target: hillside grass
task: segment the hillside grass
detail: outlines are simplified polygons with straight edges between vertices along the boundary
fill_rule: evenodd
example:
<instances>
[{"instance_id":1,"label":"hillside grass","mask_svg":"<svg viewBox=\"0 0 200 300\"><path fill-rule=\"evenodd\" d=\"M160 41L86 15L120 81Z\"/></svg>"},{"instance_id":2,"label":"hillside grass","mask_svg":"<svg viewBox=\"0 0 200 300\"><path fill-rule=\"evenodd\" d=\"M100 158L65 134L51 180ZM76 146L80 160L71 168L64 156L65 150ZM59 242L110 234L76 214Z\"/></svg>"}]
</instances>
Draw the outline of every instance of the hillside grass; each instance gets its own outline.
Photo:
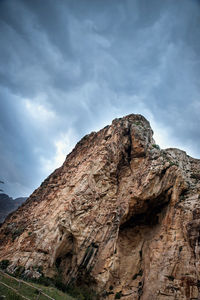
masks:
<instances>
[{"instance_id":1,"label":"hillside grass","mask_svg":"<svg viewBox=\"0 0 200 300\"><path fill-rule=\"evenodd\" d=\"M1 274L0 275L0 281L15 289L20 294L32 300L34 300L38 299L38 295L39 296L39 300L48 300L49 298L42 294L39 295L38 289L56 300L72 300L76 299L59 290L54 287L50 287L44 286L40 284L32 283L30 284L35 287L32 287L25 284L27 283L23 281L22 280L20 284L13 278L9 277L9 278ZM4 299L15 300L21 300L25 299L16 294L16 293L0 283L0 296L2 296L3 295L7 297Z\"/></svg>"}]
</instances>

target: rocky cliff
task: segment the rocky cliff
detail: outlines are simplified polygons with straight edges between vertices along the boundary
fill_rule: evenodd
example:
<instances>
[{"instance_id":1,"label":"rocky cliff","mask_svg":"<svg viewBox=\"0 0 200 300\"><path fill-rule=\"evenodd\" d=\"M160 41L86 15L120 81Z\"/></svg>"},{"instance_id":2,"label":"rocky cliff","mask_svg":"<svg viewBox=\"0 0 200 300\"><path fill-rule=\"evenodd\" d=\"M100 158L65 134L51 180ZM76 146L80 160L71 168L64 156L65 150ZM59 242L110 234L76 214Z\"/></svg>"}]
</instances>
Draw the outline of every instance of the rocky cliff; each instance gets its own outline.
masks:
<instances>
[{"instance_id":1,"label":"rocky cliff","mask_svg":"<svg viewBox=\"0 0 200 300\"><path fill-rule=\"evenodd\" d=\"M68 285L72 280L79 284L85 283L97 290L103 299L138 299L142 300L169 299L200 299L200 268L199 264L200 246L200 160L191 158L183 151L176 149L159 150L152 137L153 133L148 121L142 115L129 115L123 118L113 120L112 125L84 137L67 157L63 165L47 178L41 185L28 199L24 205L6 219L1 228L0 260L5 259L11 260L10 270L17 265L23 265L27 269L43 266L44 275L54 277L57 273L61 274L63 282Z\"/></svg>"}]
</instances>

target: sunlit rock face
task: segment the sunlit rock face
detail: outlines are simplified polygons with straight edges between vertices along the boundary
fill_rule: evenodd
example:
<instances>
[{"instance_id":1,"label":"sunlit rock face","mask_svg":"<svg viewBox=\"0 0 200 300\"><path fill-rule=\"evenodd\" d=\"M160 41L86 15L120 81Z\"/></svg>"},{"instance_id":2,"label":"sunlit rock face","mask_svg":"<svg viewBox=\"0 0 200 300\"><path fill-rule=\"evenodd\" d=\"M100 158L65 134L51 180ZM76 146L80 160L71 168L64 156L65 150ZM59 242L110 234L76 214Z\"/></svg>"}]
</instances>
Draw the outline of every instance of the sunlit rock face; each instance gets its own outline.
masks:
<instances>
[{"instance_id":1,"label":"sunlit rock face","mask_svg":"<svg viewBox=\"0 0 200 300\"><path fill-rule=\"evenodd\" d=\"M200 161L190 157L183 151L176 149L160 150L152 137L153 133L148 121L142 115L129 115L123 118L114 120L111 125L84 137L67 157L63 165L48 177L20 208L7 219L1 228L0 236L1 240L0 259L7 259L11 261L10 270L17 265L23 265L27 270L42 265L44 275L54 277L57 273L62 274L63 282L69 284L72 280L81 284L85 283L100 293L100 299L138 299L142 300L169 299L200 299L199 257L200 253L200 187L199 183L200 173Z\"/></svg>"}]
</instances>

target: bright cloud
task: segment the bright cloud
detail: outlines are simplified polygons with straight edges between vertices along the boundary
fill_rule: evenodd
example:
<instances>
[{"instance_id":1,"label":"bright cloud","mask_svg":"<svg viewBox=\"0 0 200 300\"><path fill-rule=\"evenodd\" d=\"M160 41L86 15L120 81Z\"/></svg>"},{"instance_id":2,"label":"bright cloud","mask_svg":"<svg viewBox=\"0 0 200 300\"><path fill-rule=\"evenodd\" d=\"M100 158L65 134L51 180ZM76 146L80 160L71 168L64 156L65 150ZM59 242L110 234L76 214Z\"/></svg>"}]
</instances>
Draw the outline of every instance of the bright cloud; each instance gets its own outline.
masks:
<instances>
[{"instance_id":1,"label":"bright cloud","mask_svg":"<svg viewBox=\"0 0 200 300\"><path fill-rule=\"evenodd\" d=\"M45 174L48 174L52 172L57 168L61 166L65 160L67 154L72 151L77 139L76 136L75 132L74 132L71 130L70 129L67 133L59 135L59 139L58 139L54 141L55 153L53 157L49 158L49 159L44 156L41 156L40 158L41 164L41 168Z\"/></svg>"},{"instance_id":2,"label":"bright cloud","mask_svg":"<svg viewBox=\"0 0 200 300\"><path fill-rule=\"evenodd\" d=\"M38 103L38 101L41 97L41 96L33 100L25 99L24 101L25 107L31 118L35 119L35 121L44 122L50 121L55 118L55 112L47 108L47 107L40 103Z\"/></svg>"}]
</instances>

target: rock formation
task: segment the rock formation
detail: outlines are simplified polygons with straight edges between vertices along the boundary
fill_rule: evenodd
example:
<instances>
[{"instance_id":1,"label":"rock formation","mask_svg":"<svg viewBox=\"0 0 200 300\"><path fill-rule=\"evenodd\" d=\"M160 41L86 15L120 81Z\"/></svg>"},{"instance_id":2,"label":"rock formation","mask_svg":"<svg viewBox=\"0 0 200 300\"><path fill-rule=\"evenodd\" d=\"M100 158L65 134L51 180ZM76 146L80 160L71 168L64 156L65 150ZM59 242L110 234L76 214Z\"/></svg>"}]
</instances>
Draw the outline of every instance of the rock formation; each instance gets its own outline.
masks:
<instances>
[{"instance_id":1,"label":"rock formation","mask_svg":"<svg viewBox=\"0 0 200 300\"><path fill-rule=\"evenodd\" d=\"M1 241L0 250L0 260L7 259L11 262L10 270L17 265L23 265L27 270L41 265L46 276L54 277L59 272L62 276L63 282L68 284L72 281L80 283L85 283L99 292L101 299L148 300L165 299L200 299L200 267L199 263L200 247L200 160L191 158L183 151L176 149L161 150L155 143L152 137L153 133L148 121L142 115L129 115L123 118L114 120L111 125L104 128L98 132L93 132L82 139L67 157L62 167L53 172L16 212L9 216L1 227L0 236Z\"/></svg>"}]
</instances>

